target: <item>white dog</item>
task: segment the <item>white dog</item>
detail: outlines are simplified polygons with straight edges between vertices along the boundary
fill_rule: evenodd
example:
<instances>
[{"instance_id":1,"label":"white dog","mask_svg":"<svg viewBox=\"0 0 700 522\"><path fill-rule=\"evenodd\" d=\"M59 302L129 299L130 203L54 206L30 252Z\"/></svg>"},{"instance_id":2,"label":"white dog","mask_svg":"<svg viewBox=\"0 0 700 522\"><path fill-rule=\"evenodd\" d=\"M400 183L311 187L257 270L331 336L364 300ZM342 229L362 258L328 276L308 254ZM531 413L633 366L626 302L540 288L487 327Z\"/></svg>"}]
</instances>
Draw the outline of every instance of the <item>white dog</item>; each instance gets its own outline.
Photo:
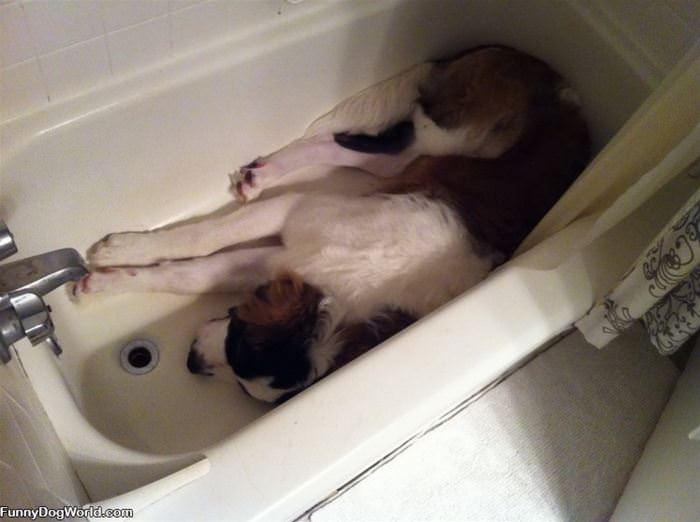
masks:
<instances>
[{"instance_id":1,"label":"white dog","mask_svg":"<svg viewBox=\"0 0 700 522\"><path fill-rule=\"evenodd\" d=\"M186 363L192 372L234 377L249 394L266 401L282 401L482 280L493 267L505 260L583 169L589 157L588 134L575 102L559 75L540 60L506 47L492 46L470 50L457 59L420 65L350 98L312 124L304 137L243 167L232 176L238 197L248 202L290 170L309 164L356 166L387 179L377 191L358 197L288 193L268 200L247 204L226 217L166 230L109 235L94 246L87 256L96 269L76 286L75 293L152 291L182 293L249 291L246 301L229 311L229 318L212 320L200 329ZM281 246L218 251L237 244L269 236L280 236Z\"/></svg>"}]
</instances>

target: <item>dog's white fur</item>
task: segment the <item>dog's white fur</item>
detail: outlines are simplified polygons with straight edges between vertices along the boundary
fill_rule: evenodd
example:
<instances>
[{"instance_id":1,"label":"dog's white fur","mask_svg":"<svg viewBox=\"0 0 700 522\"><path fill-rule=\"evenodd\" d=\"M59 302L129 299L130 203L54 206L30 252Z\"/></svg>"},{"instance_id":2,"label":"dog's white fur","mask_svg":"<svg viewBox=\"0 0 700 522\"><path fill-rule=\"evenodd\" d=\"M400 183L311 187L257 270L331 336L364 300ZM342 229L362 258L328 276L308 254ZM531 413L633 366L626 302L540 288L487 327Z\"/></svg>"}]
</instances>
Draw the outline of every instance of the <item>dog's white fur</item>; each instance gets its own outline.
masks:
<instances>
[{"instance_id":1,"label":"dog's white fur","mask_svg":"<svg viewBox=\"0 0 700 522\"><path fill-rule=\"evenodd\" d=\"M407 117L413 113L419 93L419 87L429 76L434 67L432 63L423 63L410 68L395 76L361 91L338 104L329 112L321 116L311 123L304 134L306 138L339 132L376 134Z\"/></svg>"},{"instance_id":2,"label":"dog's white fur","mask_svg":"<svg viewBox=\"0 0 700 522\"><path fill-rule=\"evenodd\" d=\"M445 203L415 194L378 194L358 198L335 195L289 195L248 205L213 226L207 222L164 231L113 235L98 245L89 256L94 265L146 265L168 259L205 255L221 248L265 236L279 234L284 246L235 250L200 259L169 262L157 266L118 268L94 272L76 289L80 294L101 291L164 291L182 293L231 290L256 286L282 271L292 271L336 301L336 307L347 321L364 320L389 306L421 317L482 279L495 261L476 253L466 229L453 209Z\"/></svg>"}]
</instances>

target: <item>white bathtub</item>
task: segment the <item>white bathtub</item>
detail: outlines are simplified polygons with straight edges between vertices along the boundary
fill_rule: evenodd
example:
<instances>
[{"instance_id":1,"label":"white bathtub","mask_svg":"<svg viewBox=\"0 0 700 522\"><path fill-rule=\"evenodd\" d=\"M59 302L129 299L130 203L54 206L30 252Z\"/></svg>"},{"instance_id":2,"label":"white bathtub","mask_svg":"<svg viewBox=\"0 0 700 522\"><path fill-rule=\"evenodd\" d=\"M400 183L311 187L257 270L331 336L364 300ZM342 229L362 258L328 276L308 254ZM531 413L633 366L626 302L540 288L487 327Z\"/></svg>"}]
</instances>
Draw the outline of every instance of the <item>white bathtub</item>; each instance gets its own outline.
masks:
<instances>
[{"instance_id":1,"label":"white bathtub","mask_svg":"<svg viewBox=\"0 0 700 522\"><path fill-rule=\"evenodd\" d=\"M19 346L22 361L92 501L101 501L127 493L113 502L140 507L140 520L291 519L400 444L421 428L502 374L583 314L593 301L590 255L577 255L553 269L542 260L571 247L586 226L574 226L528 255L509 263L478 287L274 411L244 396L237 387L193 376L185 369L186 354L197 325L229 308L232 296L189 298L154 294L98 297L80 305L71 304L61 290L48 297L64 352L58 361L48 351ZM82 250L110 231L152 228L230 205L227 171L296 137L310 120L346 96L419 61L448 54L473 45L490 42L506 43L540 56L568 77L580 94L598 148L608 140L650 91L648 71L625 59L626 54L581 11L566 2L402 1L321 3L287 24L278 23L177 61L130 80L6 124L2 129L3 151L1 208L24 257L67 245ZM161 347L161 362L155 371L143 376L128 375L119 366L119 347L132 338L150 338ZM325 186L333 189L363 174L346 170L332 174ZM184 467L188 469L160 489L146 485ZM307 177L326 176L317 169Z\"/></svg>"}]
</instances>

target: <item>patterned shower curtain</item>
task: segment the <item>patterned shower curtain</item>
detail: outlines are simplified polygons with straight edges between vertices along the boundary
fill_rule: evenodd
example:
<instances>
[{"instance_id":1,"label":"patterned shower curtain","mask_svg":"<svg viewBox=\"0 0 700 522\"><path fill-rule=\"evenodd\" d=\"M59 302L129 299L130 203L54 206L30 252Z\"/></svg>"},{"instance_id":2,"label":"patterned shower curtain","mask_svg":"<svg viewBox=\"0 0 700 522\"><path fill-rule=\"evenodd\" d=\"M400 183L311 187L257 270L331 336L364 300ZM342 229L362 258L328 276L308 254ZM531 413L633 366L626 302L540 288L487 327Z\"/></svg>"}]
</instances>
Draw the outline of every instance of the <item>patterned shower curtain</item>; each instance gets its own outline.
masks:
<instances>
[{"instance_id":1,"label":"patterned shower curtain","mask_svg":"<svg viewBox=\"0 0 700 522\"><path fill-rule=\"evenodd\" d=\"M576 324L588 341L601 348L640 319L646 327L651 341L662 355L673 353L692 335L700 329L700 189L698 189L655 239L614 289L609 293L580 320Z\"/></svg>"},{"instance_id":2,"label":"patterned shower curtain","mask_svg":"<svg viewBox=\"0 0 700 522\"><path fill-rule=\"evenodd\" d=\"M593 345L602 347L637 321L642 321L649 332L651 340L661 353L668 354L678 349L700 326L700 95L700 40L698 40L639 109L596 157L580 177L525 240L516 253L521 254L577 221L592 220L589 231L576 245L577 249L583 249L631 216L641 206L669 187L673 190L673 202L679 193L688 196L683 206L667 224L668 214L657 225L661 232L645 249L614 288L610 289L576 325ZM563 257L552 260L552 267L563 261Z\"/></svg>"}]
</instances>

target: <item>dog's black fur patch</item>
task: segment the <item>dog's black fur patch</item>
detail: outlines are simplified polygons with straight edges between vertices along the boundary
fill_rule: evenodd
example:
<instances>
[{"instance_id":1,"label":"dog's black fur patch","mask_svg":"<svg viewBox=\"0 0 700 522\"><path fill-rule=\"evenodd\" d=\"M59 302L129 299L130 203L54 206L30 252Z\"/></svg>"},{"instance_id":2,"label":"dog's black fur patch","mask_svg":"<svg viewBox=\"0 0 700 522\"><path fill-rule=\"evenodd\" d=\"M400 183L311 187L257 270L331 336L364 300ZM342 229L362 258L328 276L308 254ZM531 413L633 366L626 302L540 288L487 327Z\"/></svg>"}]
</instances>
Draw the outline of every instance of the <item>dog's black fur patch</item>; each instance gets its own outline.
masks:
<instances>
[{"instance_id":1,"label":"dog's black fur patch","mask_svg":"<svg viewBox=\"0 0 700 522\"><path fill-rule=\"evenodd\" d=\"M334 134L334 139L337 144L345 148L359 152L371 154L399 154L411 145L415 139L415 129L412 121L402 121L392 126L376 135L358 134L340 133Z\"/></svg>"},{"instance_id":2,"label":"dog's black fur patch","mask_svg":"<svg viewBox=\"0 0 700 522\"><path fill-rule=\"evenodd\" d=\"M201 371L205 368L205 362L203 357L193 346L188 353L187 363L187 367L190 372L194 374L198 374L213 375L209 372L205 372Z\"/></svg>"},{"instance_id":3,"label":"dog's black fur patch","mask_svg":"<svg viewBox=\"0 0 700 522\"><path fill-rule=\"evenodd\" d=\"M225 348L227 361L239 378L248 379L267 377L272 379L269 387L284 390L296 389L307 381L311 370L311 364L308 357L308 346L316 322L315 318L303 317L291 324L269 325L261 326L240 321L234 310L230 315L231 318L225 343Z\"/></svg>"}]
</instances>

